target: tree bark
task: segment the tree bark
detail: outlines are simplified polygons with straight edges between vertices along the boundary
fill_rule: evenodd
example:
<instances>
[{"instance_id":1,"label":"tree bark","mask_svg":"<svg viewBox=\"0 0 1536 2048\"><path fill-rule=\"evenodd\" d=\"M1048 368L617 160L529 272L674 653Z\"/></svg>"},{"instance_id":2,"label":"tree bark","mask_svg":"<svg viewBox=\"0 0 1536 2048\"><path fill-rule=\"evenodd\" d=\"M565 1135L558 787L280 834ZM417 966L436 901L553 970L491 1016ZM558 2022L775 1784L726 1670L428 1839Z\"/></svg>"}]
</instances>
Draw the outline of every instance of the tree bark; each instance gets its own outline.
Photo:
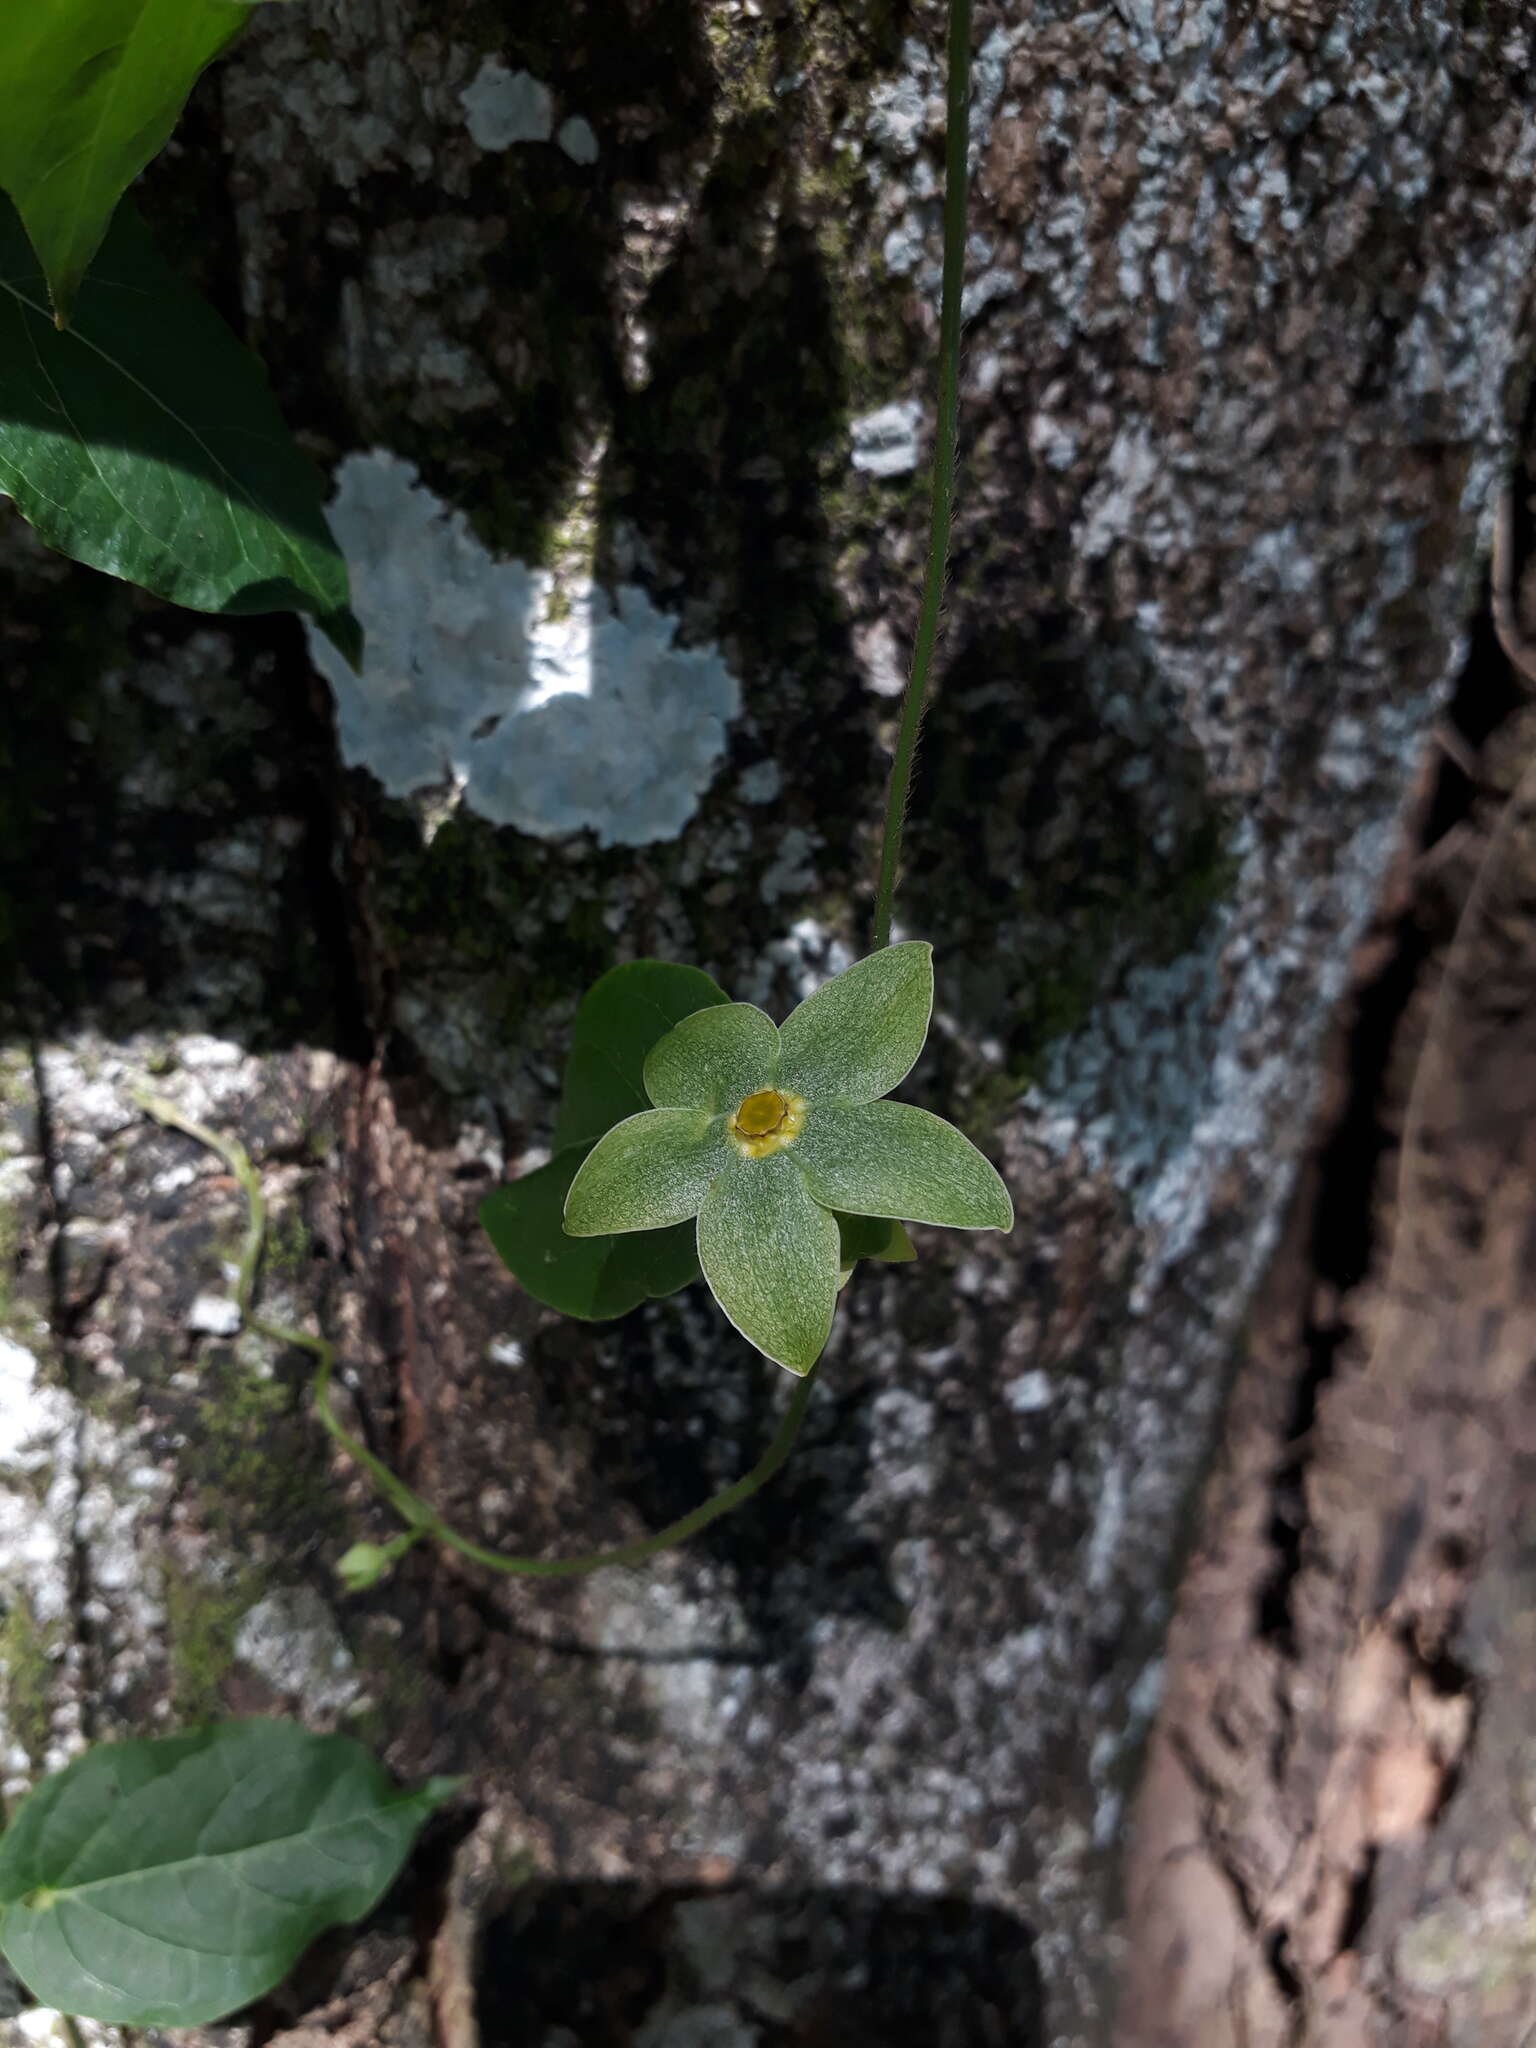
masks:
<instances>
[{"instance_id":1,"label":"tree bark","mask_svg":"<svg viewBox=\"0 0 1536 2048\"><path fill-rule=\"evenodd\" d=\"M716 648L742 692L719 768L682 830L636 847L499 827L443 794L403 802L338 757L330 701L292 621L189 621L49 560L7 528L4 678L16 796L6 828L11 1374L26 1441L1 1445L7 1752L13 1788L87 1737L278 1704L363 1727L402 1772L469 1772L505 1881L474 1885L451 1834L426 1847L419 1890L237 2039L412 2038L475 2005L487 2041L882 2038L1090 2044L1106 2037L1120 1958L1118 1865L1182 1549L1242 1325L1277 1236L1319 1088L1320 1049L1456 673L1522 390L1536 231L1531 22L1513 0L1323 7L1196 0L980 8L963 492L942 671L923 746L899 920L937 945L940 1021L914 1096L966 1121L1008 1175L1020 1220L1006 1242L921 1233L918 1265L856 1276L800 1453L770 1494L652 1570L548 1589L489 1579L423 1547L373 1596L338 1600L330 1567L352 1536L388 1525L306 1417L303 1364L225 1326L238 1194L212 1161L132 1110L136 1076L242 1140L262 1165L275 1217L267 1312L334 1335L360 1428L451 1518L493 1544L572 1550L660 1525L756 1457L782 1390L695 1290L601 1330L558 1322L519 1293L477 1232L476 1201L547 1142L563 1042L580 988L617 958L679 957L776 1012L864 943L892 695L917 604L936 304L941 10L933 5L672 0L318 0L261 10L146 185L146 211L265 358L288 416L326 463L387 449L498 558L545 568L550 620L575 590L639 584L685 645ZM499 144L473 106L542 108L549 134ZM452 1895L459 1963L420 1932ZM537 1953L542 2006L506 1989Z\"/></svg>"},{"instance_id":2,"label":"tree bark","mask_svg":"<svg viewBox=\"0 0 1536 2048\"><path fill-rule=\"evenodd\" d=\"M1536 2021L1536 1987L1525 1929L1531 1858L1524 1789L1529 1773L1529 1276L1533 821L1532 716L1489 632L1463 675L1450 742L1416 836L1421 843L1367 948L1334 1063L1339 1077L1287 1239L1256 1312L1169 1647L1170 1684L1142 1792L1130 1890L1133 1981L1121 2034L1125 2043L1460 2043L1525 2040Z\"/></svg>"}]
</instances>

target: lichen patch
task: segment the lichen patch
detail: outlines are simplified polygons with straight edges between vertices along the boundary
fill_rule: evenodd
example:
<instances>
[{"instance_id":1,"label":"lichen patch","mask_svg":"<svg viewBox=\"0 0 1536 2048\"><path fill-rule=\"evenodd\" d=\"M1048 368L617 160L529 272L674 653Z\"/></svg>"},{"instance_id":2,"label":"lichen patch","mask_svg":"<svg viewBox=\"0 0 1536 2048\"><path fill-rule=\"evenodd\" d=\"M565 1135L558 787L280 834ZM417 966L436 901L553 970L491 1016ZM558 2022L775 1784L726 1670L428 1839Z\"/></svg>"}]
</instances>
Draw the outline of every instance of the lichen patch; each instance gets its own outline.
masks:
<instances>
[{"instance_id":1,"label":"lichen patch","mask_svg":"<svg viewBox=\"0 0 1536 2048\"><path fill-rule=\"evenodd\" d=\"M336 694L342 751L349 764L370 768L391 795L405 796L449 784L479 816L542 838L591 829L601 845L641 845L675 837L686 826L724 751L728 726L740 710L740 688L717 649L677 645L677 624L639 587L625 585L610 595L590 580L556 594L551 573L491 555L462 516L421 486L413 466L379 450L344 462L329 517L352 570L354 604L366 634L363 670L357 675L316 631L310 649Z\"/></svg>"}]
</instances>

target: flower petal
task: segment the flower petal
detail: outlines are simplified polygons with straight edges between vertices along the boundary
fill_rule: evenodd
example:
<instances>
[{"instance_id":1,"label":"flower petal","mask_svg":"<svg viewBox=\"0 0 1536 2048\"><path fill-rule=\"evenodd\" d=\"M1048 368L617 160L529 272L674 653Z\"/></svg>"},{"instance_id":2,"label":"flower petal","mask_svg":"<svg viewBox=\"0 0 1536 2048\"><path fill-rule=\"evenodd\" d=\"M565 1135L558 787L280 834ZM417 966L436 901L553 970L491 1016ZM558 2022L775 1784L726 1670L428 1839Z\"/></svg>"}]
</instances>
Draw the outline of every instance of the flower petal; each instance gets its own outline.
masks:
<instances>
[{"instance_id":1,"label":"flower petal","mask_svg":"<svg viewBox=\"0 0 1536 2048\"><path fill-rule=\"evenodd\" d=\"M805 999L780 1028L780 1081L810 1101L849 1104L869 1103L896 1087L916 1062L927 1033L933 1002L932 948L926 942L911 941L887 947L863 959Z\"/></svg>"},{"instance_id":2,"label":"flower petal","mask_svg":"<svg viewBox=\"0 0 1536 2048\"><path fill-rule=\"evenodd\" d=\"M757 1159L735 1156L714 1182L698 1216L698 1250L704 1275L726 1316L744 1338L771 1359L802 1376L815 1364L827 1342L836 1301L840 1265L838 1224L830 1212L813 1201L788 1152Z\"/></svg>"},{"instance_id":3,"label":"flower petal","mask_svg":"<svg viewBox=\"0 0 1536 2048\"><path fill-rule=\"evenodd\" d=\"M719 1120L700 1110L665 1109L642 1112L613 1127L600 1139L573 1179L564 1207L564 1228L570 1236L584 1236L652 1229L685 1221L698 1214L714 1178L733 1157Z\"/></svg>"},{"instance_id":4,"label":"flower petal","mask_svg":"<svg viewBox=\"0 0 1536 2048\"><path fill-rule=\"evenodd\" d=\"M778 1028L763 1011L748 1003L734 1003L700 1010L679 1022L654 1045L644 1063L646 1092L658 1107L702 1109L715 1113L732 1111L744 1097L772 1083L776 1073L779 1044Z\"/></svg>"},{"instance_id":5,"label":"flower petal","mask_svg":"<svg viewBox=\"0 0 1536 2048\"><path fill-rule=\"evenodd\" d=\"M1012 1229L1013 1209L1007 1188L991 1164L957 1129L938 1117L910 1105L883 1101L850 1108L812 1108L789 1156L817 1202L854 1214L901 1217L914 1221L963 1228Z\"/></svg>"}]
</instances>

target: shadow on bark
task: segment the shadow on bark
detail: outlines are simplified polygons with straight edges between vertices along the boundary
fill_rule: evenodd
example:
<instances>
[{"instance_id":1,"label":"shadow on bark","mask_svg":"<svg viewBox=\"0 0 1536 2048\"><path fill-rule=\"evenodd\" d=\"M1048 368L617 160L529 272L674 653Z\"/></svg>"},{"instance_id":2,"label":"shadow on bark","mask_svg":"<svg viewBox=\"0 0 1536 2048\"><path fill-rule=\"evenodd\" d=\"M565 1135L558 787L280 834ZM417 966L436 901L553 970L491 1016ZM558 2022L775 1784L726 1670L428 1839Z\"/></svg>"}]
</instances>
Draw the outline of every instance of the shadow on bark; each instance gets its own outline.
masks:
<instances>
[{"instance_id":1,"label":"shadow on bark","mask_svg":"<svg viewBox=\"0 0 1536 2048\"><path fill-rule=\"evenodd\" d=\"M481 1947L479 2020L484 2048L545 2048L578 2041L586 2048L750 2042L767 2048L1036 2048L1043 2041L1039 1979L1031 1929L1010 1914L953 1895L919 1898L858 1888L776 1892L737 1888L711 1891L575 1884L536 1889L485 1931Z\"/></svg>"}]
</instances>

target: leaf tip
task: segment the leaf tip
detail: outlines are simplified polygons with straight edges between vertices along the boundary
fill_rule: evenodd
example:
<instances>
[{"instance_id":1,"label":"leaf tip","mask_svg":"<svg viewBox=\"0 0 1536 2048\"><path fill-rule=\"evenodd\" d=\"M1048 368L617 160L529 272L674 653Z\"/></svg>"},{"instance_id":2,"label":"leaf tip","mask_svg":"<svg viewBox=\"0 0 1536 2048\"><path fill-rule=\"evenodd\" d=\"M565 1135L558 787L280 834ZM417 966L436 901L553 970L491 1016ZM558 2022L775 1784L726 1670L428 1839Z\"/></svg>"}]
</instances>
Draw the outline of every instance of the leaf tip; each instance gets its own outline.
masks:
<instances>
[{"instance_id":1,"label":"leaf tip","mask_svg":"<svg viewBox=\"0 0 1536 2048\"><path fill-rule=\"evenodd\" d=\"M60 271L56 274L45 265L49 303L52 313L52 323L56 331L62 334L70 328L75 301L83 276L83 272Z\"/></svg>"},{"instance_id":2,"label":"leaf tip","mask_svg":"<svg viewBox=\"0 0 1536 2048\"><path fill-rule=\"evenodd\" d=\"M984 1205L985 1219L977 1227L997 1230L1005 1234L1013 1229L1016 1218L1011 1195L1006 1184L993 1167L994 1184L988 1191L988 1196Z\"/></svg>"},{"instance_id":3,"label":"leaf tip","mask_svg":"<svg viewBox=\"0 0 1536 2048\"><path fill-rule=\"evenodd\" d=\"M771 1354L767 1354L774 1362L797 1378L804 1379L813 1369L821 1354L819 1348L816 1353L800 1362L785 1358L773 1358Z\"/></svg>"},{"instance_id":4,"label":"leaf tip","mask_svg":"<svg viewBox=\"0 0 1536 2048\"><path fill-rule=\"evenodd\" d=\"M316 622L320 630L347 662L353 673L360 676L362 672L364 637L360 622L350 607L345 606L318 616Z\"/></svg>"}]
</instances>

